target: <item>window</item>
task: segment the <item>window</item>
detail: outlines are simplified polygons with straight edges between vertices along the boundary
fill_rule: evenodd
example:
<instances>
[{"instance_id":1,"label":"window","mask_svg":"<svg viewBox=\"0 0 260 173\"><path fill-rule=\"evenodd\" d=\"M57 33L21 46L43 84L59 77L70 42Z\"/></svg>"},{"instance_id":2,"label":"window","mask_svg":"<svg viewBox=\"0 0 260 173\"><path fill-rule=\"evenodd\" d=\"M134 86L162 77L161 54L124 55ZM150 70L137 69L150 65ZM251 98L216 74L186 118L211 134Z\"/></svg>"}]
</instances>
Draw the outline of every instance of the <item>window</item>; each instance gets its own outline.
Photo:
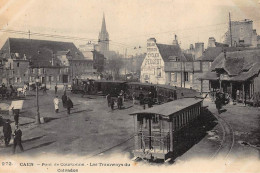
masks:
<instances>
[{"instance_id":1,"label":"window","mask_svg":"<svg viewBox=\"0 0 260 173\"><path fill-rule=\"evenodd\" d=\"M19 61L17 64L17 67L19 67Z\"/></svg>"},{"instance_id":2,"label":"window","mask_svg":"<svg viewBox=\"0 0 260 173\"><path fill-rule=\"evenodd\" d=\"M176 73L171 73L171 81L176 82L177 82L177 73L175 72Z\"/></svg>"},{"instance_id":3,"label":"window","mask_svg":"<svg viewBox=\"0 0 260 173\"><path fill-rule=\"evenodd\" d=\"M184 72L184 81L189 81L189 76L188 72Z\"/></svg>"},{"instance_id":4,"label":"window","mask_svg":"<svg viewBox=\"0 0 260 173\"><path fill-rule=\"evenodd\" d=\"M161 68L157 68L157 77L161 77Z\"/></svg>"},{"instance_id":5,"label":"window","mask_svg":"<svg viewBox=\"0 0 260 173\"><path fill-rule=\"evenodd\" d=\"M60 76L58 75L57 77L57 81L60 81Z\"/></svg>"}]
</instances>

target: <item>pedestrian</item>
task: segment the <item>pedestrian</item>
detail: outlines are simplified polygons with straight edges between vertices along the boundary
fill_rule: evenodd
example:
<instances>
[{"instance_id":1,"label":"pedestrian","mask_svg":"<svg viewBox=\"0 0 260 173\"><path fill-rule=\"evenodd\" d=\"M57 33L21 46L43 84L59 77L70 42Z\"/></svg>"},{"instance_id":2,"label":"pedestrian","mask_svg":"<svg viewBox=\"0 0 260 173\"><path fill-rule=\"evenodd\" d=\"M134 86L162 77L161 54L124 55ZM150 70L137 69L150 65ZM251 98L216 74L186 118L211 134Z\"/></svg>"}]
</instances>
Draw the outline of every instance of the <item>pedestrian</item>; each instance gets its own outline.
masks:
<instances>
[{"instance_id":1,"label":"pedestrian","mask_svg":"<svg viewBox=\"0 0 260 173\"><path fill-rule=\"evenodd\" d=\"M111 101L111 95L109 94L106 96L108 107L110 107Z\"/></svg>"},{"instance_id":2,"label":"pedestrian","mask_svg":"<svg viewBox=\"0 0 260 173\"><path fill-rule=\"evenodd\" d=\"M13 155L15 152L17 144L19 146L21 151L23 152L24 150L22 144L22 132L18 125L16 125L16 128L13 135L14 139L13 150Z\"/></svg>"},{"instance_id":3,"label":"pedestrian","mask_svg":"<svg viewBox=\"0 0 260 173\"><path fill-rule=\"evenodd\" d=\"M72 109L73 107L73 103L69 97L67 97L67 104L66 102L67 108L67 113L70 114L71 107Z\"/></svg>"},{"instance_id":4,"label":"pedestrian","mask_svg":"<svg viewBox=\"0 0 260 173\"><path fill-rule=\"evenodd\" d=\"M114 108L114 103L115 105L114 100L115 99L111 99L111 105L110 103L111 109L112 111Z\"/></svg>"},{"instance_id":5,"label":"pedestrian","mask_svg":"<svg viewBox=\"0 0 260 173\"><path fill-rule=\"evenodd\" d=\"M53 101L56 114L57 112L58 114L59 108L59 101L58 96L56 96Z\"/></svg>"},{"instance_id":6,"label":"pedestrian","mask_svg":"<svg viewBox=\"0 0 260 173\"><path fill-rule=\"evenodd\" d=\"M216 107L218 111L218 115L219 114L221 113L222 103L222 97L220 92L217 88L215 99L215 101Z\"/></svg>"},{"instance_id":7,"label":"pedestrian","mask_svg":"<svg viewBox=\"0 0 260 173\"><path fill-rule=\"evenodd\" d=\"M47 89L45 84L43 87L43 94L46 94L47 92L46 93Z\"/></svg>"},{"instance_id":8,"label":"pedestrian","mask_svg":"<svg viewBox=\"0 0 260 173\"><path fill-rule=\"evenodd\" d=\"M142 105L143 104L144 94L141 92L139 95L140 105Z\"/></svg>"},{"instance_id":9,"label":"pedestrian","mask_svg":"<svg viewBox=\"0 0 260 173\"><path fill-rule=\"evenodd\" d=\"M123 104L123 101L122 96L118 96L117 105L118 103L118 109L121 109Z\"/></svg>"},{"instance_id":10,"label":"pedestrian","mask_svg":"<svg viewBox=\"0 0 260 173\"><path fill-rule=\"evenodd\" d=\"M66 92L65 90L64 93L62 97L62 103L64 108L67 108L66 103L67 103L67 99Z\"/></svg>"},{"instance_id":11,"label":"pedestrian","mask_svg":"<svg viewBox=\"0 0 260 173\"><path fill-rule=\"evenodd\" d=\"M7 119L3 126L3 132L4 136L5 146L9 146L8 145L11 139L12 131L10 123L10 121L11 120Z\"/></svg>"},{"instance_id":12,"label":"pedestrian","mask_svg":"<svg viewBox=\"0 0 260 173\"><path fill-rule=\"evenodd\" d=\"M15 124L16 125L20 124L19 123L19 116L20 110L18 109L14 109L13 111Z\"/></svg>"},{"instance_id":13,"label":"pedestrian","mask_svg":"<svg viewBox=\"0 0 260 173\"><path fill-rule=\"evenodd\" d=\"M240 91L238 89L236 92L236 101L238 104L240 97Z\"/></svg>"},{"instance_id":14,"label":"pedestrian","mask_svg":"<svg viewBox=\"0 0 260 173\"><path fill-rule=\"evenodd\" d=\"M124 98L124 92L125 91L121 90L119 95L121 96L122 100L122 104L123 106Z\"/></svg>"},{"instance_id":15,"label":"pedestrian","mask_svg":"<svg viewBox=\"0 0 260 173\"><path fill-rule=\"evenodd\" d=\"M133 92L132 95L133 105L135 105L135 92Z\"/></svg>"},{"instance_id":16,"label":"pedestrian","mask_svg":"<svg viewBox=\"0 0 260 173\"><path fill-rule=\"evenodd\" d=\"M55 86L55 96L57 93L57 89L58 91L57 83Z\"/></svg>"},{"instance_id":17,"label":"pedestrian","mask_svg":"<svg viewBox=\"0 0 260 173\"><path fill-rule=\"evenodd\" d=\"M26 98L27 92L27 85L25 84L23 88L23 93Z\"/></svg>"}]
</instances>

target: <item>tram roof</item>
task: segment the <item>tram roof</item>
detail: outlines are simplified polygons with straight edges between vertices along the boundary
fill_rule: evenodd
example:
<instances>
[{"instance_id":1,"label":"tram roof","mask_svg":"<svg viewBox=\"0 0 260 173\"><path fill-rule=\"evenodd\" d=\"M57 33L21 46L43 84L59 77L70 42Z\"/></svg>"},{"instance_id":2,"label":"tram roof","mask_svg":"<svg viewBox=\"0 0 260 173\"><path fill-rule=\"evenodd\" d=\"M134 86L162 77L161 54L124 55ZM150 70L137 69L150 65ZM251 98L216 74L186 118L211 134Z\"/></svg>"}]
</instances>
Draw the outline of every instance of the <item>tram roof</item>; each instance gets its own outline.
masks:
<instances>
[{"instance_id":1,"label":"tram roof","mask_svg":"<svg viewBox=\"0 0 260 173\"><path fill-rule=\"evenodd\" d=\"M154 107L139 111L134 112L129 115L147 114L151 114L151 115L155 114L165 116L169 116L182 110L188 107L196 104L203 101L201 98L185 98L177 100L162 104L163 105L154 106Z\"/></svg>"},{"instance_id":2,"label":"tram roof","mask_svg":"<svg viewBox=\"0 0 260 173\"><path fill-rule=\"evenodd\" d=\"M95 82L99 82L108 83L126 83L126 81L122 81L116 80L112 81L108 80L95 80Z\"/></svg>"}]
</instances>

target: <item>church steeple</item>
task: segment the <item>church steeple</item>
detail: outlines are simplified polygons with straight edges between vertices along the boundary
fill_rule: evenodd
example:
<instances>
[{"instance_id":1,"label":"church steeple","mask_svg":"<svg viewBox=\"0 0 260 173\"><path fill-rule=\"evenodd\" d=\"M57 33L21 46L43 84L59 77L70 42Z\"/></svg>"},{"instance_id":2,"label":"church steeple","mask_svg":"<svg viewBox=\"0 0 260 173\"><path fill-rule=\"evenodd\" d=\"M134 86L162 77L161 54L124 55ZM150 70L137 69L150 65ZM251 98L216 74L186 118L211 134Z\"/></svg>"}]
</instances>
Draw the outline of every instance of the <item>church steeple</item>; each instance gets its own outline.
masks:
<instances>
[{"instance_id":1,"label":"church steeple","mask_svg":"<svg viewBox=\"0 0 260 173\"><path fill-rule=\"evenodd\" d=\"M105 32L103 33L107 32L106 29L105 15L103 12L103 18L102 23L101 32Z\"/></svg>"},{"instance_id":2,"label":"church steeple","mask_svg":"<svg viewBox=\"0 0 260 173\"><path fill-rule=\"evenodd\" d=\"M105 15L103 12L103 16L101 30L99 34L99 40L100 52L105 55L107 51L108 53L109 49L109 35L106 28Z\"/></svg>"}]
</instances>

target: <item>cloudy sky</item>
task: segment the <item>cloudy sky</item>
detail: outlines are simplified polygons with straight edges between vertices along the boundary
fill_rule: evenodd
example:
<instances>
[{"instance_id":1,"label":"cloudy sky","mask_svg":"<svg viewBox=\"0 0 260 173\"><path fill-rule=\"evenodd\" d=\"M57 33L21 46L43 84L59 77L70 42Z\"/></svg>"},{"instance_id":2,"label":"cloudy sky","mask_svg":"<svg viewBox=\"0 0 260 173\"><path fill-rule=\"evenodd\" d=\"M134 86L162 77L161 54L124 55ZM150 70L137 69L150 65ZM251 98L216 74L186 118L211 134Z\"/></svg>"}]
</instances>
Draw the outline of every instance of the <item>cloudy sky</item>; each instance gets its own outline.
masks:
<instances>
[{"instance_id":1,"label":"cloudy sky","mask_svg":"<svg viewBox=\"0 0 260 173\"><path fill-rule=\"evenodd\" d=\"M191 43L199 42L203 42L207 45L208 37L214 36L217 41L221 41L223 34L227 31L228 23L228 12L231 12L231 16L232 20L237 20L250 19L254 20L254 27L260 35L260 0L0 0L0 47L8 37L17 37L28 38L28 29L32 33L38 33L38 35L32 34L30 38L37 39L44 39L73 42L77 45L84 44L89 41L96 42L98 38L98 34L101 28L102 17L104 12L106 19L107 29L110 35L111 44L110 45L111 49L122 53L127 46L129 52L139 53L145 50L146 40L151 37L155 37L157 42L170 44L176 34L183 50L188 48ZM67 39L63 37L57 38L57 34L71 38ZM132 49L139 46L143 47L143 49Z\"/></svg>"}]
</instances>

